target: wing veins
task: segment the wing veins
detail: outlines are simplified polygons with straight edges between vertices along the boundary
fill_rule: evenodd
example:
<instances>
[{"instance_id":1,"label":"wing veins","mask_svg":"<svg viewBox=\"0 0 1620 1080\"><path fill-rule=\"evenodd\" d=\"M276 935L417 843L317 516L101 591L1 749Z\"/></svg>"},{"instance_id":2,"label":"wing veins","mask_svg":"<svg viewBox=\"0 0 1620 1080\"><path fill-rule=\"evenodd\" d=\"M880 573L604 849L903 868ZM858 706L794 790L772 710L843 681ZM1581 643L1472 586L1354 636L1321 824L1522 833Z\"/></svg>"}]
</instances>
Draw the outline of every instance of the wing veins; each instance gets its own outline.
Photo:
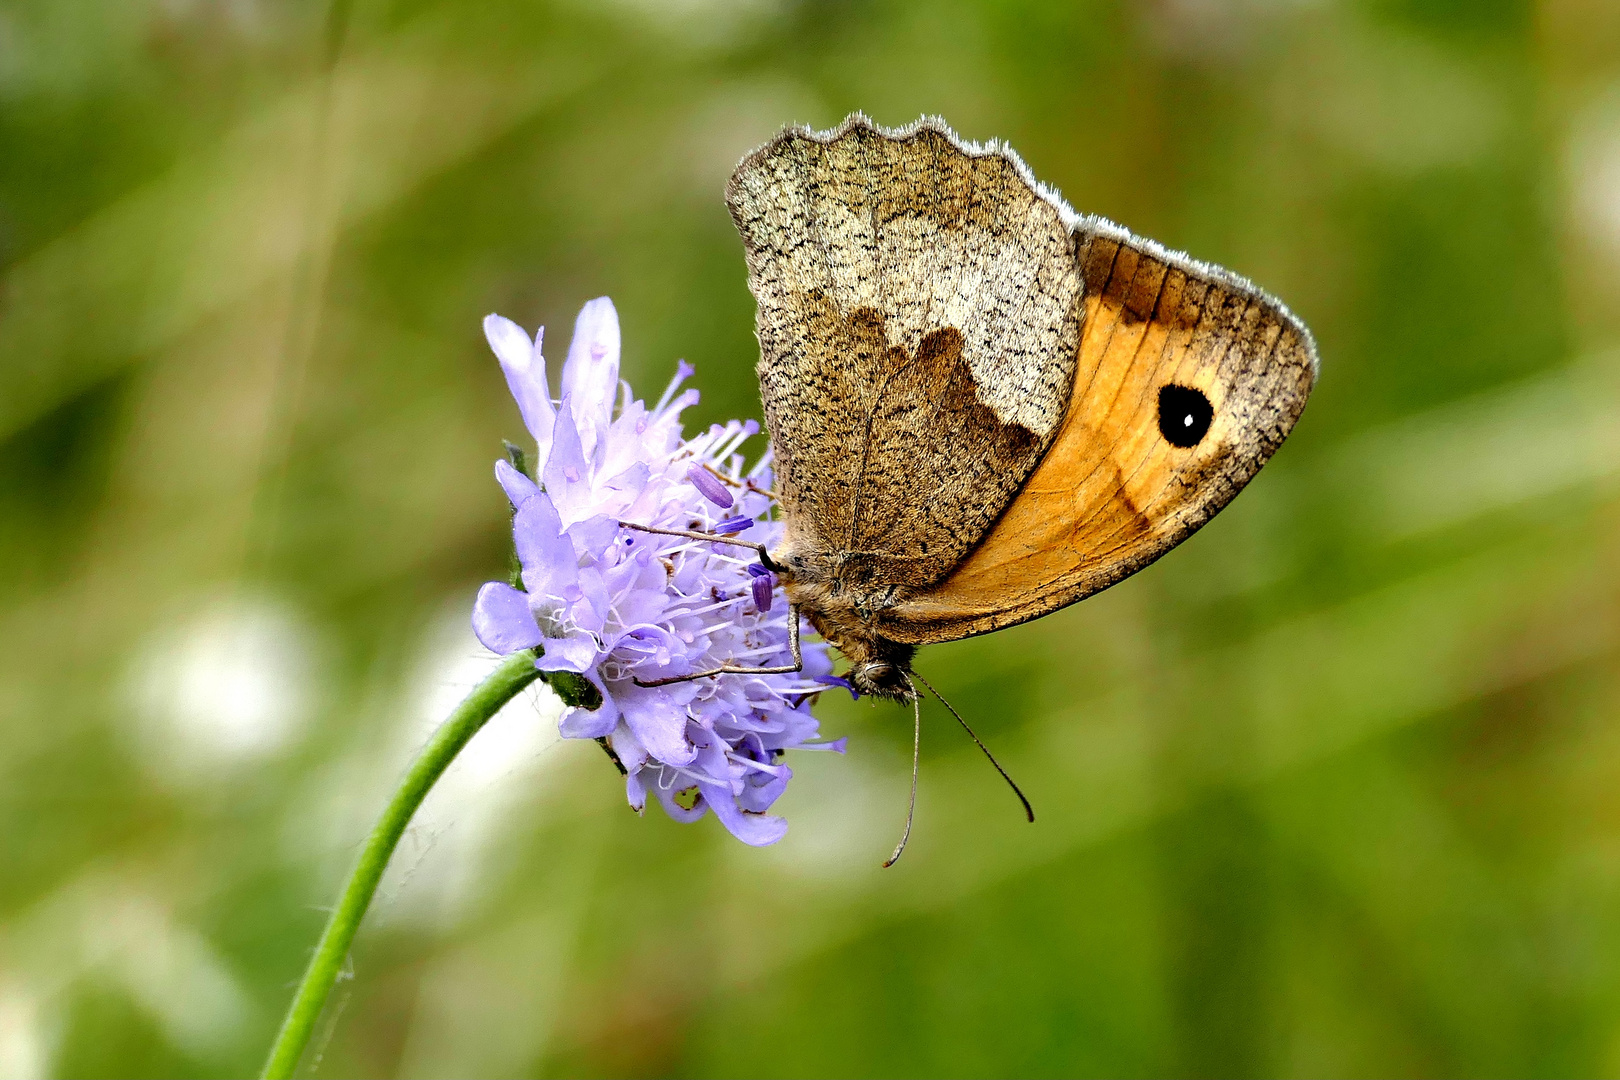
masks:
<instances>
[{"instance_id":1,"label":"wing veins","mask_svg":"<svg viewBox=\"0 0 1620 1080\"><path fill-rule=\"evenodd\" d=\"M1144 322L1144 326L1151 326L1152 316L1157 314L1165 283L1169 276L1167 265L1146 257L1144 253L1137 252L1139 261L1129 284L1134 284L1143 266L1166 265L1167 272L1161 279L1149 319ZM1073 490L1081 489L1097 476L1104 463L1110 459L1105 455L1097 460L1088 473L1075 484ZM1144 329L1142 336L1136 344L1126 365L1127 372L1134 366L1148 332ZM1111 415L1124 388L1124 379L1115 390L1103 415ZM1114 326L1110 328L1108 342L1101 352L1105 357L1110 349L1121 320L1120 316L1116 313ZM1101 512L1101 506L1094 507L1090 516L1075 525L1075 531L1095 518L1096 514ZM1106 283L1099 298L1100 303L1106 296ZM1118 307L1121 312L1126 308L1123 300ZM1099 361L1098 372L1103 367ZM1120 486L1123 491L1123 477Z\"/></svg>"},{"instance_id":2,"label":"wing veins","mask_svg":"<svg viewBox=\"0 0 1620 1080\"><path fill-rule=\"evenodd\" d=\"M1237 321L1240 323L1249 318L1250 314L1259 306L1261 311L1266 310L1259 305L1259 298L1248 294L1238 294L1244 296L1245 305L1242 313ZM1179 471L1171 471L1156 492L1155 498L1164 491L1171 479L1179 479ZM1222 358L1223 362L1231 353L1239 345L1235 341L1228 344ZM1264 356L1267 361L1275 354L1276 340L1265 350ZM1147 465L1144 457L1131 473L1131 480ZM1121 530L1117 528L1104 535L1109 538L1117 537ZM1110 552L1119 550L1124 544L1116 544L1104 550ZM1121 488L1127 482L1122 479ZM1277 341L1282 337L1279 333Z\"/></svg>"},{"instance_id":3,"label":"wing veins","mask_svg":"<svg viewBox=\"0 0 1620 1080\"><path fill-rule=\"evenodd\" d=\"M845 549L845 553L853 553L855 540L861 509L861 500L869 461L873 426L884 397L894 379L917 362L915 354L908 357L906 361L887 373L881 385L873 396L873 404L865 419L859 470L852 486L850 523ZM890 348L889 354L896 350Z\"/></svg>"},{"instance_id":4,"label":"wing veins","mask_svg":"<svg viewBox=\"0 0 1620 1080\"><path fill-rule=\"evenodd\" d=\"M1122 472L1119 479L1118 488L1119 495L1129 501L1128 496L1125 495L1127 484L1137 476L1146 463L1145 457L1139 459L1136 465L1128 477ZM1098 515L1103 512L1103 505L1093 508L1092 514L1076 525L1076 531L1095 520ZM1210 293L1215 290L1212 284L1205 292L1199 303L1199 317L1202 321ZM1120 530L1117 526L1114 530L1103 534L1103 538L1110 538L1117 535ZM1253 298L1245 297L1245 318ZM1171 347L1171 339L1167 336L1163 348L1167 350ZM1139 395L1136 406L1137 410L1141 409L1142 399ZM1133 353L1132 364L1134 365L1136 357ZM1193 340L1189 336L1189 343ZM1168 272L1165 279L1168 280ZM1161 350L1161 359L1163 354ZM1144 390L1144 394L1148 391Z\"/></svg>"}]
</instances>

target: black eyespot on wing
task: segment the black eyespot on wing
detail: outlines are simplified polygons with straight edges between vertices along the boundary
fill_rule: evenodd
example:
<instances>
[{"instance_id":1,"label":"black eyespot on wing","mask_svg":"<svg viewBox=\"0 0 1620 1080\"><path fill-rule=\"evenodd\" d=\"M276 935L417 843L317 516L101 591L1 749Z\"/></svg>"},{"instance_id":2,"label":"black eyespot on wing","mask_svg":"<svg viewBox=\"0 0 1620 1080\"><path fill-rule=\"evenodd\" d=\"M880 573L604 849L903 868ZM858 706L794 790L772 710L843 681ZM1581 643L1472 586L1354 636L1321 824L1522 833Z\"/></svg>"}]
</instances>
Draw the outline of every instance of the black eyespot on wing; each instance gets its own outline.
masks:
<instances>
[{"instance_id":1,"label":"black eyespot on wing","mask_svg":"<svg viewBox=\"0 0 1620 1080\"><path fill-rule=\"evenodd\" d=\"M1172 445L1188 449L1198 444L1207 432L1213 417L1213 409L1207 397L1197 389L1171 384L1160 388L1158 402L1158 421L1161 434Z\"/></svg>"}]
</instances>

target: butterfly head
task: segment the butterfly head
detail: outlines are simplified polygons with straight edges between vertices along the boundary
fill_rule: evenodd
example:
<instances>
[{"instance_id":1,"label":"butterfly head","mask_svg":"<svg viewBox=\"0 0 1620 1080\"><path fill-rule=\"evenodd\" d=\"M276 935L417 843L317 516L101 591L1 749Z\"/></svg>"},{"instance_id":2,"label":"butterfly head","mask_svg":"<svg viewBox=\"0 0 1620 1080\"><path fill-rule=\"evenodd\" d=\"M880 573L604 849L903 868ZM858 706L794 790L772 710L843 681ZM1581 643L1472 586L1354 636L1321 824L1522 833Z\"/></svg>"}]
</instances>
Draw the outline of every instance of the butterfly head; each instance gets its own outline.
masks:
<instances>
[{"instance_id":1,"label":"butterfly head","mask_svg":"<svg viewBox=\"0 0 1620 1080\"><path fill-rule=\"evenodd\" d=\"M918 696L910 677L909 664L886 658L873 658L857 664L848 672L847 677L856 690L863 694L905 702L912 701Z\"/></svg>"},{"instance_id":2,"label":"butterfly head","mask_svg":"<svg viewBox=\"0 0 1620 1080\"><path fill-rule=\"evenodd\" d=\"M842 635L831 640L850 662L851 666L845 676L859 693L905 703L913 702L918 696L911 667L916 650L914 646L898 643L866 632Z\"/></svg>"}]
</instances>

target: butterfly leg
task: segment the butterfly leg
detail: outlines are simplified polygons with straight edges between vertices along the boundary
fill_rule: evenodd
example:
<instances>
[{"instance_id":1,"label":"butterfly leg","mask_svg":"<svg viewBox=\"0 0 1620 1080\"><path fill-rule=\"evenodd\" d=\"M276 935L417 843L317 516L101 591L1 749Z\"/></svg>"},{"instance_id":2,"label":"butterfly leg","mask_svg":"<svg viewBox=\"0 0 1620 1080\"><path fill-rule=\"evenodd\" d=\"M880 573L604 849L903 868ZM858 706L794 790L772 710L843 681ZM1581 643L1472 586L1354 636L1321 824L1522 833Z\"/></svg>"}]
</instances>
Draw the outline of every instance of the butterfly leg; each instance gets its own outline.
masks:
<instances>
[{"instance_id":1,"label":"butterfly leg","mask_svg":"<svg viewBox=\"0 0 1620 1080\"><path fill-rule=\"evenodd\" d=\"M800 622L798 606L789 607L789 646L793 662L790 666L748 667L725 665L708 670L675 677L644 681L636 678L636 684L643 687L653 687L727 674L785 674L799 672L803 667L800 639Z\"/></svg>"},{"instance_id":2,"label":"butterfly leg","mask_svg":"<svg viewBox=\"0 0 1620 1080\"><path fill-rule=\"evenodd\" d=\"M620 521L622 527L659 535L666 535L748 548L754 550L759 556L762 565L775 573L783 568L770 558L767 547L763 543L737 540L722 535L697 531L667 529Z\"/></svg>"}]
</instances>

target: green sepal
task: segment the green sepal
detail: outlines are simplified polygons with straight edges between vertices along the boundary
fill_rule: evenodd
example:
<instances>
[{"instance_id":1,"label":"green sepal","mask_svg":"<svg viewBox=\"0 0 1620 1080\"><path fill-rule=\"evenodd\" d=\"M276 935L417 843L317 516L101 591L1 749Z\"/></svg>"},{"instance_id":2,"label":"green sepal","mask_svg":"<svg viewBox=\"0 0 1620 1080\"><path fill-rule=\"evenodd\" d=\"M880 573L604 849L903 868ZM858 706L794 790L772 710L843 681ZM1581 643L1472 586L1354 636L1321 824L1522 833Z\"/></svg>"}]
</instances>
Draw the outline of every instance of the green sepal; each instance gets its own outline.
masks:
<instances>
[{"instance_id":1,"label":"green sepal","mask_svg":"<svg viewBox=\"0 0 1620 1080\"><path fill-rule=\"evenodd\" d=\"M567 706L592 711L598 710L603 704L602 694L592 682L579 673L567 671L541 672L541 677ZM541 647L537 646L532 650L537 658L544 653Z\"/></svg>"},{"instance_id":2,"label":"green sepal","mask_svg":"<svg viewBox=\"0 0 1620 1080\"><path fill-rule=\"evenodd\" d=\"M503 446L507 457L511 465L520 473L532 480L536 479L528 468L526 454L522 447L507 440L503 440Z\"/></svg>"},{"instance_id":3,"label":"green sepal","mask_svg":"<svg viewBox=\"0 0 1620 1080\"><path fill-rule=\"evenodd\" d=\"M532 480L533 476L529 474L525 452L520 446L503 439L503 445L507 459L516 470ZM510 586L521 591L525 591L522 581L522 566L516 550L515 539L509 546L509 570L507 582ZM515 508L512 514L515 518Z\"/></svg>"}]
</instances>

